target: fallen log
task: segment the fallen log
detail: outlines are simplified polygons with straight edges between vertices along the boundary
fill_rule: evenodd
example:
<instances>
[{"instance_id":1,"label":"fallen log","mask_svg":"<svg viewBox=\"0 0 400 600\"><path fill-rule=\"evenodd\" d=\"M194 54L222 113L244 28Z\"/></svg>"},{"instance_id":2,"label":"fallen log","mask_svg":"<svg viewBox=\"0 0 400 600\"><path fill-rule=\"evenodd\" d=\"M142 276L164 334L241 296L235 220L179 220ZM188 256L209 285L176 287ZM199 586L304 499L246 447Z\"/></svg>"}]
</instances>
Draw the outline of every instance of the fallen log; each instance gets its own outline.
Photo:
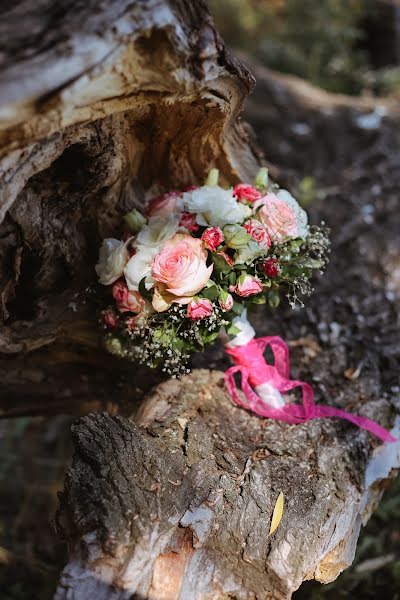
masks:
<instances>
[{"instance_id":1,"label":"fallen log","mask_svg":"<svg viewBox=\"0 0 400 600\"><path fill-rule=\"evenodd\" d=\"M129 416L90 415L77 422L73 432L76 452L61 501L59 529L69 545L71 558L60 579L57 599L126 598L288 598L305 578L329 582L351 563L359 529L376 504L387 479L399 465L397 449L374 448L370 438L347 424L316 421L300 427L262 421L232 406L221 386L221 374L200 370L181 382L165 382L134 409L159 378L112 358L102 351L94 297L87 288L94 282L93 269L100 239L116 232L122 214L158 192L202 181L211 165L220 169L223 183L252 178L260 157L246 126L236 120L244 99L255 83L246 68L227 53L202 2L153 1L130 3L116 0L105 5L89 2L59 10L50 0L33 7L25 1L3 13L0 40L11 42L1 52L0 207L2 353L0 403L2 415L74 412L79 415L95 408ZM294 374L313 383L319 400L365 414L390 428L396 408L396 256L394 250L398 227L396 161L399 140L392 122L387 123L390 156L383 154L377 129L368 152L341 156L342 145L333 140L333 156L341 155L335 171L336 185L311 212L326 219L333 230L333 264L305 312L260 313L252 316L259 334L282 334L292 343ZM259 129L259 138L282 181L294 175L328 173L332 154L315 151L315 162L304 149L311 131L290 125L312 121L316 148L321 148L321 130L329 136L344 111L328 98L329 110L308 103L288 85L276 85L261 81L261 106L272 108L265 118L274 128ZM224 369L228 363L219 347L193 359L193 366ZM280 491L285 495L284 516L274 536L268 537L273 506ZM353 134L353 116L374 111L369 106L355 111L348 100L343 132ZM279 146L278 130L287 143ZM294 142L294 152L284 150Z\"/></svg>"},{"instance_id":2,"label":"fallen log","mask_svg":"<svg viewBox=\"0 0 400 600\"><path fill-rule=\"evenodd\" d=\"M183 380L165 382L155 389L132 420L101 414L92 414L79 420L73 427L75 450L73 465L67 474L58 523L67 541L71 558L61 577L55 600L146 598L187 600L198 598L289 598L304 580L314 578L325 583L330 582L352 562L361 525L368 519L380 496L392 468L400 466L400 447L380 446L372 453L367 435L346 424L317 420L302 426L292 426L260 419L234 407L227 396L220 371L197 370ZM284 514L276 532L269 536L272 511L280 491L284 494ZM389 408L383 401L369 405L370 412L382 419Z\"/></svg>"}]
</instances>

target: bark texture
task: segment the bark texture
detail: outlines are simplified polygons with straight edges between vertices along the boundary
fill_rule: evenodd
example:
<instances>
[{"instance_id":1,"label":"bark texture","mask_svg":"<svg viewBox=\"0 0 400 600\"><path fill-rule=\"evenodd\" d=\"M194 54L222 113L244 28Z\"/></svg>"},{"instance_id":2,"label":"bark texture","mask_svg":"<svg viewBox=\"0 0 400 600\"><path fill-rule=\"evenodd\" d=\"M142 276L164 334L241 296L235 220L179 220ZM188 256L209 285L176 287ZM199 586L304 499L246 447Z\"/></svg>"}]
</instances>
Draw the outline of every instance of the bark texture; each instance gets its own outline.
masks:
<instances>
[{"instance_id":1,"label":"bark texture","mask_svg":"<svg viewBox=\"0 0 400 600\"><path fill-rule=\"evenodd\" d=\"M256 152L245 128L237 120L244 99L255 83L248 69L227 54L203 2L176 0L161 2L154 0L131 2L116 0L100 5L94 1L64 5L49 0L33 5L27 1L7 5L3 10L0 28L0 248L0 321L1 381L0 410L3 415L65 410L71 401L76 410L112 406L116 379L120 379L124 368L101 352L93 298L88 287L96 280L93 271L101 238L118 234L122 214L144 201L145 196L203 181L211 165L220 169L225 182L252 176L258 166ZM122 382L125 398L131 398L136 390Z\"/></svg>"},{"instance_id":2,"label":"bark texture","mask_svg":"<svg viewBox=\"0 0 400 600\"><path fill-rule=\"evenodd\" d=\"M55 600L152 598L188 600L204 598L277 599L289 598L305 579L315 578L323 582L331 581L352 562L361 524L368 519L392 466L393 452L399 467L400 449L380 447L371 456L366 434L347 426L319 420L299 427L259 419L233 407L224 389L222 373L198 370L180 382L168 381L157 388L134 417L135 422L103 413L85 416L72 428L75 451L74 462L67 475L59 516L59 526L68 539L71 558L61 577ZM272 510L281 490L285 496L284 515L276 533L269 537ZM382 417L388 408L378 403L369 409Z\"/></svg>"}]
</instances>

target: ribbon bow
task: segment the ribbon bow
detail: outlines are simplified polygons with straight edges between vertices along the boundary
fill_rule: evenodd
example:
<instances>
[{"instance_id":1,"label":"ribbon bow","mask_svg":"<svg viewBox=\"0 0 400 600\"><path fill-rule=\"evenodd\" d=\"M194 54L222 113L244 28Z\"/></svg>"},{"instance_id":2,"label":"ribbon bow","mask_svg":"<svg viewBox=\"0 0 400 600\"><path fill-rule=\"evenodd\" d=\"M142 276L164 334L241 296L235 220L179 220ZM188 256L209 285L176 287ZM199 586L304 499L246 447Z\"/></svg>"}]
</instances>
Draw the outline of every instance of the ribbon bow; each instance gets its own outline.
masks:
<instances>
[{"instance_id":1,"label":"ribbon bow","mask_svg":"<svg viewBox=\"0 0 400 600\"><path fill-rule=\"evenodd\" d=\"M346 419L359 427L368 431L383 441L393 442L397 440L391 433L368 418L355 415L334 407L328 406L315 405L313 388L307 383L302 381L290 379L290 369L289 352L287 344L278 336L251 339L246 345L226 349L227 353L231 355L237 365L228 369L225 374L225 384L232 399L236 404L261 416L284 421L291 424L302 423L315 418L336 417ZM291 403L277 408L265 402L253 389L266 383L279 392L287 392L297 387L301 387L303 404L295 404ZM263 354L269 344L274 356L274 365L267 364ZM241 387L245 397L245 402L239 395L234 377L235 373L241 373Z\"/></svg>"}]
</instances>

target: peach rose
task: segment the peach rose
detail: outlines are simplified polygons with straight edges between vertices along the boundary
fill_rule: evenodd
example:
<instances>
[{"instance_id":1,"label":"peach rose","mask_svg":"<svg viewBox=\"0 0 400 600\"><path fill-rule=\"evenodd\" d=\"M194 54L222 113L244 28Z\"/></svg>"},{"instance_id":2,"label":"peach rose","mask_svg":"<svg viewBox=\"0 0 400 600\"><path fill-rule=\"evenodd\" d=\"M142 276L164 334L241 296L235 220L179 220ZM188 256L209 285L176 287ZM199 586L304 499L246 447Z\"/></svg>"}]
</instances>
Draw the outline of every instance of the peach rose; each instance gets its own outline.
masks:
<instances>
[{"instance_id":1,"label":"peach rose","mask_svg":"<svg viewBox=\"0 0 400 600\"><path fill-rule=\"evenodd\" d=\"M201 240L185 234L176 234L169 240L164 245L161 251L154 259L151 273L154 280L162 284L167 292L178 297L191 297L203 289L210 277L213 269L212 265L208 267L206 263L207 257L207 253Z\"/></svg>"},{"instance_id":2,"label":"peach rose","mask_svg":"<svg viewBox=\"0 0 400 600\"><path fill-rule=\"evenodd\" d=\"M293 238L300 237L304 239L307 237L307 215L290 193L285 190L280 190L277 194L269 193L261 199L256 202L254 206L256 210L261 207L256 215L264 225L270 237L272 242L280 243L287 238Z\"/></svg>"}]
</instances>

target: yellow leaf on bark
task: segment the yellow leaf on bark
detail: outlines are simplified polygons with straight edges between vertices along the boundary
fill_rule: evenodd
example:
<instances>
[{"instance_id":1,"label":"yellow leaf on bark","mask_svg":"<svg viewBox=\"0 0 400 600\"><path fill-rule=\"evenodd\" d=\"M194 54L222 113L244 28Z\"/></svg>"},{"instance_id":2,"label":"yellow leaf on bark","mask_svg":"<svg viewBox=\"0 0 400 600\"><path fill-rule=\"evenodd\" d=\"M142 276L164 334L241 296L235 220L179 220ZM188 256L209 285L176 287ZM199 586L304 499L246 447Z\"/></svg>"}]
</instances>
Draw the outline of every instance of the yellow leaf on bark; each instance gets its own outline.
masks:
<instances>
[{"instance_id":1,"label":"yellow leaf on bark","mask_svg":"<svg viewBox=\"0 0 400 600\"><path fill-rule=\"evenodd\" d=\"M283 513L284 501L284 497L283 492L280 492L275 505L273 513L270 527L269 536L273 534L276 530L281 520Z\"/></svg>"}]
</instances>

